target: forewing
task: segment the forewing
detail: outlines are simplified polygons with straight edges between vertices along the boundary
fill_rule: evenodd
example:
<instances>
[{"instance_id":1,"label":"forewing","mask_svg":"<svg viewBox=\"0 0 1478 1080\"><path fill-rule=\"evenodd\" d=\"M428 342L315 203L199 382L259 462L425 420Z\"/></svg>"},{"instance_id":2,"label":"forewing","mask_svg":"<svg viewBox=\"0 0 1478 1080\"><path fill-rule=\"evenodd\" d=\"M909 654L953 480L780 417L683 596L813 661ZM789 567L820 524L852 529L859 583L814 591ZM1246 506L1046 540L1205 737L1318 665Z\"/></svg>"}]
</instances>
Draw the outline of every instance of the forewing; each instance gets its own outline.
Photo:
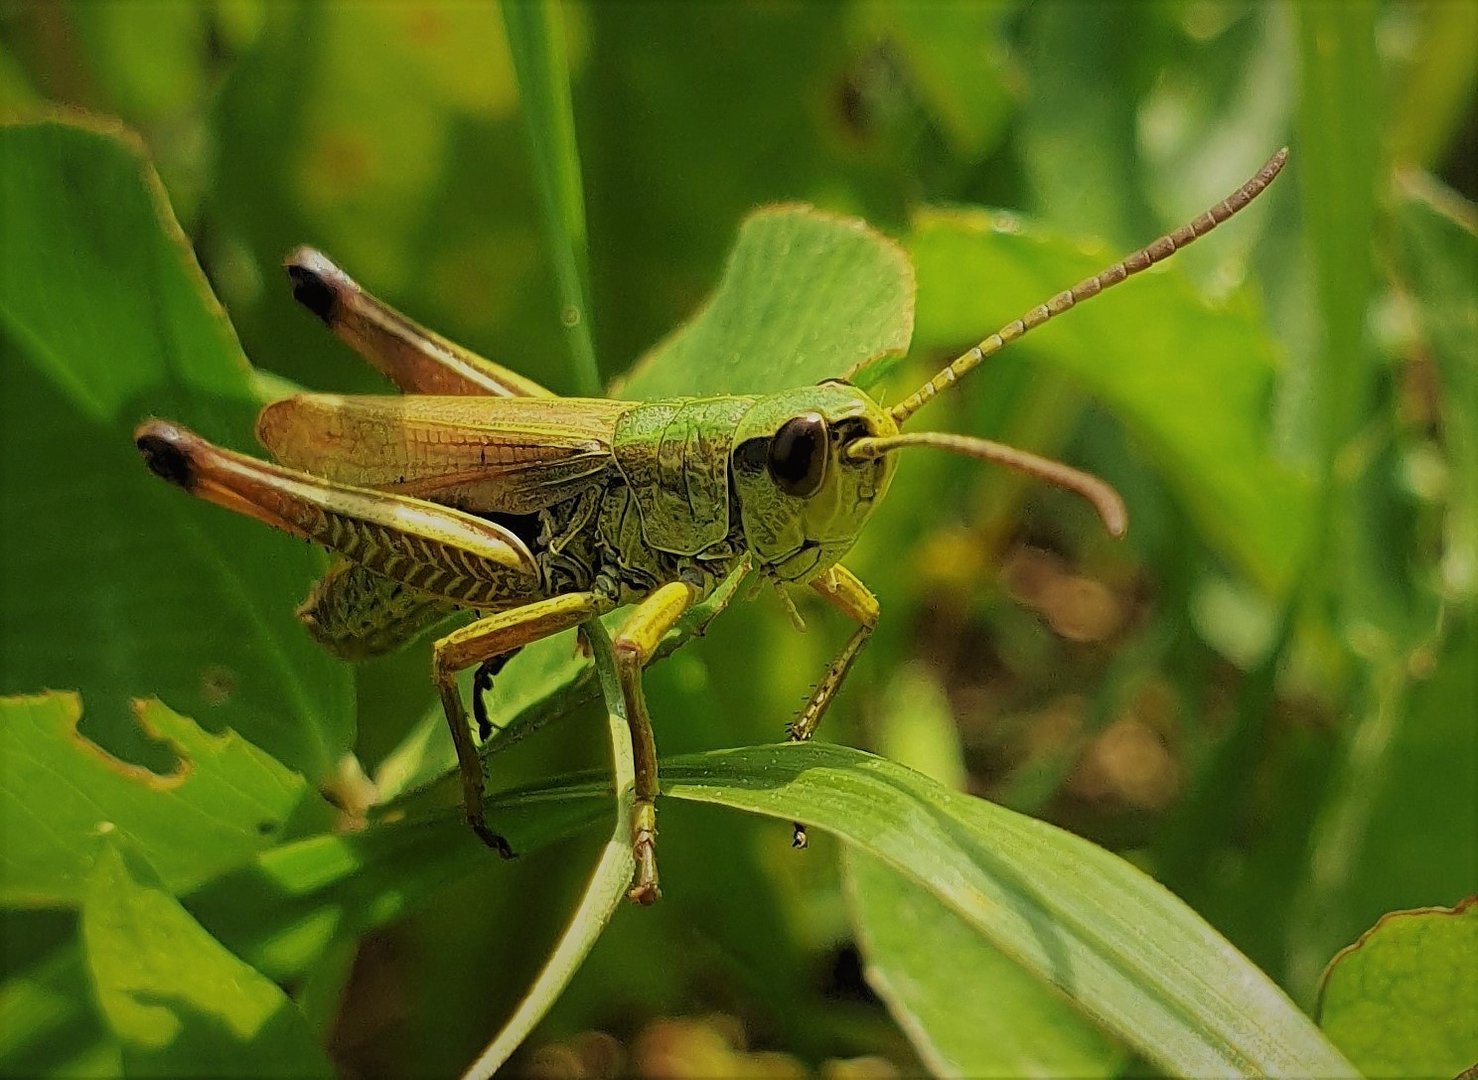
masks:
<instances>
[{"instance_id":1,"label":"forewing","mask_svg":"<svg viewBox=\"0 0 1478 1080\"><path fill-rule=\"evenodd\" d=\"M599 479L612 463L611 439L618 416L631 404L594 399L409 396L351 396L305 393L271 404L259 416L256 434L279 463L334 481L422 498L472 512L529 513L567 498Z\"/></svg>"}]
</instances>

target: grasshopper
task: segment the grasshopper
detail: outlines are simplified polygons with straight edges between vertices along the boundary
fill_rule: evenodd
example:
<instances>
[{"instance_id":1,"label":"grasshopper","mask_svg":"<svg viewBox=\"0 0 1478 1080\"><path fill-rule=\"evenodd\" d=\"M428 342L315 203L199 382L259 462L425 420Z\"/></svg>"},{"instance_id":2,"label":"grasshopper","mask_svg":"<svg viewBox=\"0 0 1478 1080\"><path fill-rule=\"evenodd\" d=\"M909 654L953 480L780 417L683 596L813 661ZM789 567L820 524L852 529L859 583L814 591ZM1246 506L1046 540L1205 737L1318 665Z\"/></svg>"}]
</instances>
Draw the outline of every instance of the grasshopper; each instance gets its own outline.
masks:
<instances>
[{"instance_id":1,"label":"grasshopper","mask_svg":"<svg viewBox=\"0 0 1478 1080\"><path fill-rule=\"evenodd\" d=\"M1187 224L1027 312L966 351L908 397L888 408L843 379L769 394L634 402L556 397L536 383L433 334L374 298L319 252L300 248L285 261L296 298L406 396L296 395L264 407L255 431L276 465L225 450L168 421L148 420L136 431L135 442L153 473L199 497L326 547L338 557L298 611L310 634L340 658L359 659L402 644L462 608L478 617L434 641L432 674L456 748L466 821L485 843L506 858L514 853L483 817L484 773L473 733L490 738L485 698L502 666L520 647L625 605L636 605L613 641L634 755L631 900L648 905L660 896L656 858L657 755L640 678L667 630L732 573L750 568L782 587L807 586L857 625L789 729L790 740L809 740L880 617L878 601L841 562L889 487L899 449L929 446L1000 464L1086 497L1114 537L1127 529L1126 506L1109 484L1072 468L978 437L900 429L916 411L1012 340L1175 252L1239 212L1271 183L1287 159L1285 147L1230 196ZM475 668L470 723L455 676ZM795 824L794 843L805 846L804 825Z\"/></svg>"}]
</instances>

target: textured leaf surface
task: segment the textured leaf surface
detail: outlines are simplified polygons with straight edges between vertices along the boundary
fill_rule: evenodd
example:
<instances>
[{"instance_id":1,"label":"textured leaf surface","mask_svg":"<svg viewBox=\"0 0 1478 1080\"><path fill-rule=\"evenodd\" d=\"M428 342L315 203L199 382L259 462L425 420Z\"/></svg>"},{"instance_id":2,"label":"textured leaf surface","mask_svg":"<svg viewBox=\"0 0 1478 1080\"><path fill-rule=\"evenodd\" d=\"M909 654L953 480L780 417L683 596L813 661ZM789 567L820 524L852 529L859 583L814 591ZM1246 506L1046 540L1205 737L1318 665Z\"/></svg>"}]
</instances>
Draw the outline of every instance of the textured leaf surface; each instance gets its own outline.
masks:
<instances>
[{"instance_id":1,"label":"textured leaf surface","mask_svg":"<svg viewBox=\"0 0 1478 1080\"><path fill-rule=\"evenodd\" d=\"M0 854L0 902L21 906L72 905L81 902L87 878L105 835L120 835L150 859L171 892L187 891L275 842L290 819L327 827L331 814L301 778L232 732L214 736L155 701L135 703L137 723L144 732L166 744L178 758L172 770L162 775L113 757L76 731L83 703L76 694L57 694L0 699L0 832L6 839Z\"/></svg>"},{"instance_id":2,"label":"textured leaf surface","mask_svg":"<svg viewBox=\"0 0 1478 1080\"><path fill-rule=\"evenodd\" d=\"M284 1076L331 1076L332 1070L303 1018L278 986L224 949L159 885L140 878L126 863L119 846L108 844L90 877L83 909L83 934L89 967L103 1014L122 1044L125 1069L137 1075Z\"/></svg>"},{"instance_id":3,"label":"textured leaf surface","mask_svg":"<svg viewBox=\"0 0 1478 1080\"><path fill-rule=\"evenodd\" d=\"M860 381L869 385L887 371L886 359L900 357L908 347L913 325L913 272L904 251L863 223L798 206L777 206L758 211L745 220L715 292L694 318L646 355L619 388L622 397L646 399L685 395L762 393L840 378L862 365L868 368Z\"/></svg>"},{"instance_id":4,"label":"textured leaf surface","mask_svg":"<svg viewBox=\"0 0 1478 1080\"><path fill-rule=\"evenodd\" d=\"M1320 1023L1329 1037L1366 1075L1454 1076L1478 1063L1478 922L1478 899L1471 899L1456 909L1428 909L1388 914L1354 944L1335 957L1326 973L1319 1009Z\"/></svg>"},{"instance_id":5,"label":"textured leaf surface","mask_svg":"<svg viewBox=\"0 0 1478 1080\"><path fill-rule=\"evenodd\" d=\"M213 439L248 449L254 406L241 353L165 203L154 174L134 142L115 131L49 121L0 127L0 205L5 206L5 242L0 247L0 338L6 386L0 398L0 494L9 528L20 532L0 562L0 692L33 693L52 687L80 690L87 699L94 733L112 749L136 739L126 716L129 698L155 695L213 729L230 727L315 781L326 776L353 736L349 671L316 649L292 617L292 608L323 560L300 543L266 534L259 525L193 501L149 473L132 444L132 429L150 414L177 419Z\"/></svg>"}]
</instances>

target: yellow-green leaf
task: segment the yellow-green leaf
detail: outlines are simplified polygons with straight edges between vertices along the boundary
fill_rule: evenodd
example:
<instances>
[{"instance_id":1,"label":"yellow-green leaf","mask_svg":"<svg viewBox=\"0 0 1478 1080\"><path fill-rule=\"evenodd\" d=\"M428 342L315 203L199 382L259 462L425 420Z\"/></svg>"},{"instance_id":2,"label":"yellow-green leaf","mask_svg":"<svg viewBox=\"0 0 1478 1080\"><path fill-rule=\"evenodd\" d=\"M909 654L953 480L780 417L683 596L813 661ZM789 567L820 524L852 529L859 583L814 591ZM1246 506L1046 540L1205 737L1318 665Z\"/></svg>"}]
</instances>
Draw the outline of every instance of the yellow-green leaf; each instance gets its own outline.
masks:
<instances>
[{"instance_id":1,"label":"yellow-green leaf","mask_svg":"<svg viewBox=\"0 0 1478 1080\"><path fill-rule=\"evenodd\" d=\"M148 857L171 892L186 892L277 842L290 819L327 825L331 814L302 778L233 732L214 736L156 701L135 702L137 724L148 737L162 741L178 758L172 770L162 775L110 755L76 730L83 703L77 694L55 693L30 697L0 698L0 836L0 903L19 906L69 906L81 902L86 879L106 835L119 835Z\"/></svg>"},{"instance_id":2,"label":"yellow-green leaf","mask_svg":"<svg viewBox=\"0 0 1478 1080\"><path fill-rule=\"evenodd\" d=\"M82 934L99 1004L110 1027L122 1043L125 1068L130 1075L255 1076L331 1076L333 1071L303 1018L279 987L219 945L158 883L143 878L127 864L120 846L107 843L89 879L83 906Z\"/></svg>"},{"instance_id":3,"label":"yellow-green leaf","mask_svg":"<svg viewBox=\"0 0 1478 1080\"><path fill-rule=\"evenodd\" d=\"M1454 1076L1478 1063L1478 911L1477 896L1452 909L1435 908L1391 913L1331 961L1320 995L1319 1020L1326 1034L1366 1075Z\"/></svg>"}]
</instances>

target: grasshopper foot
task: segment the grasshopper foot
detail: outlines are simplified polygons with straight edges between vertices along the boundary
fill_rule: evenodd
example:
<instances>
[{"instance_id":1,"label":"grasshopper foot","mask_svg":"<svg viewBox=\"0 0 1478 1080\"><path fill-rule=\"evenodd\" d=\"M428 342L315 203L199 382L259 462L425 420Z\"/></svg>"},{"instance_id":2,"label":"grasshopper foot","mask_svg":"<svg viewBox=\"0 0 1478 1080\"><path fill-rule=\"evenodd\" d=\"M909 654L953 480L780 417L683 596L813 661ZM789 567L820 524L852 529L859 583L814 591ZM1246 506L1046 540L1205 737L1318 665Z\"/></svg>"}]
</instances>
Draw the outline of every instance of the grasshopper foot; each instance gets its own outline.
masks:
<instances>
[{"instance_id":1,"label":"grasshopper foot","mask_svg":"<svg viewBox=\"0 0 1478 1080\"><path fill-rule=\"evenodd\" d=\"M793 822L793 830L792 845L793 849L802 850L808 848L808 838L806 826L799 822Z\"/></svg>"},{"instance_id":2,"label":"grasshopper foot","mask_svg":"<svg viewBox=\"0 0 1478 1080\"><path fill-rule=\"evenodd\" d=\"M656 827L655 807L648 801L638 801L633 810L632 823L633 855L636 865L633 882L627 893L628 900L643 906L649 906L657 901L661 894L655 857Z\"/></svg>"},{"instance_id":3,"label":"grasshopper foot","mask_svg":"<svg viewBox=\"0 0 1478 1080\"><path fill-rule=\"evenodd\" d=\"M503 836L491 830L487 824L480 817L476 818L469 817L469 825L483 843L497 852L502 859L509 860L515 858L516 854Z\"/></svg>"}]
</instances>

